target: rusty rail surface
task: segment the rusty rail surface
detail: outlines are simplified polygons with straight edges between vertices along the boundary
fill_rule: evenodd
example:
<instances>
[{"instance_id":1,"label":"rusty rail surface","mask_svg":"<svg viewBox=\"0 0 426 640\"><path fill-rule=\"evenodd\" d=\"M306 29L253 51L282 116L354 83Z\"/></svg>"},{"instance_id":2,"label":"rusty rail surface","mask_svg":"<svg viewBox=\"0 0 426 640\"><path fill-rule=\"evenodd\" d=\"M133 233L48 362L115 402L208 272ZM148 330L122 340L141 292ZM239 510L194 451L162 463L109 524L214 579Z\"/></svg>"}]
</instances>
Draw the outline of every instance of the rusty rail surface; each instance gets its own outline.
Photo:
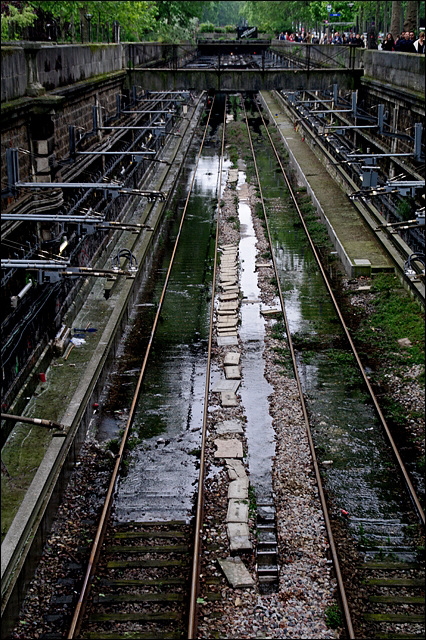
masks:
<instances>
[{"instance_id":1,"label":"rusty rail surface","mask_svg":"<svg viewBox=\"0 0 426 640\"><path fill-rule=\"evenodd\" d=\"M207 433L208 401L210 383L211 355L213 333L214 299L217 271L217 259L219 236L219 227L221 215L221 208L220 203L222 180L222 170L224 151L226 124L226 111L227 99L225 101L223 127L218 186L217 192L218 198L215 244L215 256L212 281L212 296L210 314L210 324L208 344L208 355L207 360L204 403L202 433L202 439L200 461L200 470L198 484L198 488L194 542L193 561L188 628L188 640L191 640L196 637L197 621L197 598L199 590L199 582L201 551L201 545L202 523L204 500L205 460L205 449Z\"/></svg>"}]
</instances>

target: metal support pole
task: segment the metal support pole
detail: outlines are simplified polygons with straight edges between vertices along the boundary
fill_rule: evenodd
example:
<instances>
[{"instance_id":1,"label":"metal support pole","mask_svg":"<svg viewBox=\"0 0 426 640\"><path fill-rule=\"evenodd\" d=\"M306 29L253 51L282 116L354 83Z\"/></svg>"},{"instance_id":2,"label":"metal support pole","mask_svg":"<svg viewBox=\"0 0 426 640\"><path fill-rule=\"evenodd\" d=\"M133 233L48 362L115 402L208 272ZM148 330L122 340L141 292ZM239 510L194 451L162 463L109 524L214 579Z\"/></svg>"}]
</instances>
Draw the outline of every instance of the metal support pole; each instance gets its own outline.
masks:
<instances>
[{"instance_id":1,"label":"metal support pole","mask_svg":"<svg viewBox=\"0 0 426 640\"><path fill-rule=\"evenodd\" d=\"M93 120L93 132L96 133L98 132L98 117L97 106L93 106L92 108Z\"/></svg>"},{"instance_id":2,"label":"metal support pole","mask_svg":"<svg viewBox=\"0 0 426 640\"><path fill-rule=\"evenodd\" d=\"M414 154L416 161L421 162L422 158L421 148L422 132L422 124L420 121L419 123L415 123L415 129L414 150Z\"/></svg>"},{"instance_id":3,"label":"metal support pole","mask_svg":"<svg viewBox=\"0 0 426 640\"><path fill-rule=\"evenodd\" d=\"M338 105L338 84L333 84L333 96L334 106L337 107Z\"/></svg>"},{"instance_id":4,"label":"metal support pole","mask_svg":"<svg viewBox=\"0 0 426 640\"><path fill-rule=\"evenodd\" d=\"M69 136L70 154L70 158L74 158L76 154L76 147L75 130L75 126L73 125L69 125Z\"/></svg>"},{"instance_id":5,"label":"metal support pole","mask_svg":"<svg viewBox=\"0 0 426 640\"><path fill-rule=\"evenodd\" d=\"M357 116L357 91L353 91L355 92L352 92L352 109L353 117L356 118Z\"/></svg>"},{"instance_id":6,"label":"metal support pole","mask_svg":"<svg viewBox=\"0 0 426 640\"><path fill-rule=\"evenodd\" d=\"M16 190L15 186L19 179L19 171L18 150L15 148L6 148L6 156L7 172L9 193L12 195L16 195Z\"/></svg>"},{"instance_id":7,"label":"metal support pole","mask_svg":"<svg viewBox=\"0 0 426 640\"><path fill-rule=\"evenodd\" d=\"M377 114L378 120L379 134L383 134L384 116L384 104L379 104L378 107L378 116Z\"/></svg>"},{"instance_id":8,"label":"metal support pole","mask_svg":"<svg viewBox=\"0 0 426 640\"><path fill-rule=\"evenodd\" d=\"M27 416L15 415L11 414L1 413L1 419L10 420L15 422L19 422L48 427L49 428L58 428L62 430L65 429L63 425L54 421L44 419L25 417Z\"/></svg>"}]
</instances>

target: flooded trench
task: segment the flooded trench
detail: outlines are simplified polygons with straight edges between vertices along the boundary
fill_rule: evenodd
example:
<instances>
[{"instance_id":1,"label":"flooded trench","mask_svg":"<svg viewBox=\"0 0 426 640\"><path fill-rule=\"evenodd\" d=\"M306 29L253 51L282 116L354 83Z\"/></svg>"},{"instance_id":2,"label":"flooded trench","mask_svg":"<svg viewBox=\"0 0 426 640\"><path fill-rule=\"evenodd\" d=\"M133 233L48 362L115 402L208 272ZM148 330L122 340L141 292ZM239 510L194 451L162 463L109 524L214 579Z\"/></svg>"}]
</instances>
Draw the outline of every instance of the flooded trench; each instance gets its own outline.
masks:
<instances>
[{"instance_id":1,"label":"flooded trench","mask_svg":"<svg viewBox=\"0 0 426 640\"><path fill-rule=\"evenodd\" d=\"M272 503L272 459L275 454L274 432L270 415L268 398L274 390L264 376L265 366L263 357L265 333L265 321L261 314L260 292L256 268L256 238L250 206L244 199L239 198L238 211L240 226L239 254L241 271L240 286L242 296L240 337L244 345L244 349L241 362L243 374L243 379L240 393L247 421L246 426L246 434L249 456L250 481L255 490L257 503ZM237 192L245 181L245 173L239 170Z\"/></svg>"},{"instance_id":2,"label":"flooded trench","mask_svg":"<svg viewBox=\"0 0 426 640\"><path fill-rule=\"evenodd\" d=\"M124 472L118 483L112 516L118 521L189 520L192 513L194 486L197 482L203 413L213 266L218 176L220 160L214 140L204 147L196 172L194 184L172 270L134 418ZM124 427L160 297L184 205L183 199L169 231L164 237L161 255L154 266L137 304L137 311L124 348L119 369L110 385L108 398L97 436L100 441L109 441L108 445L114 452L120 428ZM195 168L195 160L184 171L182 192L186 194L189 190Z\"/></svg>"},{"instance_id":3,"label":"flooded trench","mask_svg":"<svg viewBox=\"0 0 426 640\"><path fill-rule=\"evenodd\" d=\"M359 541L367 530L371 540L386 551L385 540L397 546L401 558L408 558L407 525L412 524L408 499L400 490L398 475L392 455L352 357L346 350L342 331L313 256L296 214L285 202L286 187L267 149L260 142L256 151L269 218L274 250L290 328L297 347L298 365L326 490L336 515L344 511L349 514L348 525ZM214 243L214 220L216 208L219 157L216 147L205 147L196 175L194 195L190 200L187 216L153 346L133 427L132 450L127 462L127 473L120 479L114 509L117 520L137 520L188 519L192 510L193 488L197 480L202 420ZM258 498L269 498L271 494L271 470L274 445L267 399L272 389L263 376L264 321L260 313L260 303L255 271L255 238L248 203L239 201L241 289L242 295L240 336L245 346L242 361L243 378L240 393L247 420L247 436L251 480ZM111 424L116 428L125 418L161 290L171 250L167 242L161 262L153 274L150 298L142 298L126 356L127 368L121 375L121 389L105 417L101 430ZM189 187L193 166L187 168L185 190ZM245 181L245 173L239 171L239 186ZM170 237L175 236L177 225L175 221Z\"/></svg>"},{"instance_id":4,"label":"flooded trench","mask_svg":"<svg viewBox=\"0 0 426 640\"><path fill-rule=\"evenodd\" d=\"M267 208L274 251L290 329L296 349L299 372L309 414L315 446L322 469L324 485L332 505L332 512L337 518L347 514L347 525L358 542L368 550L366 555L393 554L404 560L413 560L409 526L414 523L408 496L401 488L399 472L352 354L347 352L344 335L315 260L296 213L287 203L290 199L284 181L267 151L260 144L256 150Z\"/></svg>"}]
</instances>

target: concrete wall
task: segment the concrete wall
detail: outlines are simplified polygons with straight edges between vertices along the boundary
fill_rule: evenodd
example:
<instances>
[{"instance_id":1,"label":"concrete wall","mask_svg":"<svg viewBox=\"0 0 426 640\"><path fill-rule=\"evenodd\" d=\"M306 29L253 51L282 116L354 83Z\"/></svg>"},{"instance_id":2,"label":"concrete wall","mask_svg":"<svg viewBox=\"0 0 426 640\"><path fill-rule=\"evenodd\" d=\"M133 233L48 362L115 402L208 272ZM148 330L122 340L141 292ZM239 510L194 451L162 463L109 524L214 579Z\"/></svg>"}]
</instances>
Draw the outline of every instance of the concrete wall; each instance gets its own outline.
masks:
<instances>
[{"instance_id":1,"label":"concrete wall","mask_svg":"<svg viewBox=\"0 0 426 640\"><path fill-rule=\"evenodd\" d=\"M156 43L86 44L59 45L55 43L24 43L2 46L1 93L2 103L29 96L37 95L97 76L140 66L145 66L161 61L165 66L177 59L191 55L196 49L191 45L169 45ZM366 76L399 88L424 94L425 86L424 73L425 57L420 55L359 49L344 46L322 45L310 45L274 40L271 44L271 50L283 54L289 54L308 60L313 65L337 69L363 69ZM202 80L202 72L198 72L199 79L196 83L192 73L185 72L191 79L184 83L178 75L173 78L177 88L221 88L227 90L256 90L279 88L281 84L271 72L266 72L263 80L256 74L248 81L249 75L238 75L238 71L229 76L222 72L220 81ZM291 89L298 88L295 84L300 83L300 79L290 83L287 75L286 88Z\"/></svg>"},{"instance_id":2,"label":"concrete wall","mask_svg":"<svg viewBox=\"0 0 426 640\"><path fill-rule=\"evenodd\" d=\"M413 53L403 53L369 50L363 50L364 75L368 77L373 78L377 81L403 89L420 93L424 96L425 88L425 56Z\"/></svg>"},{"instance_id":3,"label":"concrete wall","mask_svg":"<svg viewBox=\"0 0 426 640\"><path fill-rule=\"evenodd\" d=\"M45 91L49 91L78 82L97 75L109 73L123 69L125 49L121 44L100 45L64 45L32 43L22 43L18 46L2 48L1 95L2 103L7 102L28 96L42 95Z\"/></svg>"},{"instance_id":4,"label":"concrete wall","mask_svg":"<svg viewBox=\"0 0 426 640\"><path fill-rule=\"evenodd\" d=\"M1 79L1 102L7 102L28 96L42 95L43 91L50 91L97 76L108 74L141 65L145 66L160 60L172 62L175 58L183 58L195 50L191 45L168 45L155 43L85 44L28 43L23 42L18 45L2 46Z\"/></svg>"},{"instance_id":5,"label":"concrete wall","mask_svg":"<svg viewBox=\"0 0 426 640\"><path fill-rule=\"evenodd\" d=\"M27 84L27 71L25 55L23 48L19 46L1 46L1 101L7 101L17 97L24 97Z\"/></svg>"}]
</instances>

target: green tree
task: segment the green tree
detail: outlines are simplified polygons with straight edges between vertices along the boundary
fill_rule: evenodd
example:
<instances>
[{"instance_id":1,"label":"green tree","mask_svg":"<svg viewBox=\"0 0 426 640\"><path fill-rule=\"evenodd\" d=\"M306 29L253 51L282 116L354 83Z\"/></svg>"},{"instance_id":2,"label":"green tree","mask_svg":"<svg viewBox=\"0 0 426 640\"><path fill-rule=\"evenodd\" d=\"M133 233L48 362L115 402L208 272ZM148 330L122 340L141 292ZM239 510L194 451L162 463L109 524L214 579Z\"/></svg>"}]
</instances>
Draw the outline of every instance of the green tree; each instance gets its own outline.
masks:
<instances>
[{"instance_id":1,"label":"green tree","mask_svg":"<svg viewBox=\"0 0 426 640\"><path fill-rule=\"evenodd\" d=\"M417 32L418 24L418 2L415 0L408 0L406 5L406 9L404 23L403 27L405 31L410 31Z\"/></svg>"},{"instance_id":2,"label":"green tree","mask_svg":"<svg viewBox=\"0 0 426 640\"><path fill-rule=\"evenodd\" d=\"M318 23L322 23L329 18L329 13L327 9L327 4L332 4L333 12L341 14L338 21L355 21L356 11L355 7L350 7L349 4L356 4L343 1L335 0L333 2L316 0L312 1L298 0L293 1L275 2L244 2L243 9L243 13L252 25L256 25L262 30L280 32L278 31L290 29L296 30L302 26L307 30L312 30Z\"/></svg>"},{"instance_id":3,"label":"green tree","mask_svg":"<svg viewBox=\"0 0 426 640\"><path fill-rule=\"evenodd\" d=\"M400 32L401 24L401 0L393 0L392 4L391 25L390 30L395 40L399 36Z\"/></svg>"},{"instance_id":4,"label":"green tree","mask_svg":"<svg viewBox=\"0 0 426 640\"><path fill-rule=\"evenodd\" d=\"M144 34L151 31L155 26L158 13L157 3L149 1L110 1L100 2L93 0L81 1L77 0L73 1L32 0L28 2L20 2L27 12L33 13L38 10L51 14L61 27L67 21L77 24L81 21L85 22L84 16L89 14L93 16L92 23L111 24L116 20L121 24L121 40L140 40ZM3 37L3 5L12 3L2 3L2 39Z\"/></svg>"},{"instance_id":5,"label":"green tree","mask_svg":"<svg viewBox=\"0 0 426 640\"><path fill-rule=\"evenodd\" d=\"M208 22L218 26L233 25L237 26L241 19L241 10L244 4L244 1L223 1L219 2L203 2L203 9L201 18L202 22Z\"/></svg>"},{"instance_id":6,"label":"green tree","mask_svg":"<svg viewBox=\"0 0 426 640\"><path fill-rule=\"evenodd\" d=\"M180 1L158 0L156 3L158 10L158 21L166 21L171 24L176 23L183 27L187 26L190 20L194 18L200 19L203 11L203 4L212 4L208 2L206 3L199 1Z\"/></svg>"},{"instance_id":7,"label":"green tree","mask_svg":"<svg viewBox=\"0 0 426 640\"><path fill-rule=\"evenodd\" d=\"M15 25L18 29L17 33L13 37L17 40L20 30L26 27L33 25L36 19L36 14L33 9L33 8L22 2L2 2L1 7L1 37L2 41L7 41L11 36L9 32L11 25Z\"/></svg>"}]
</instances>

